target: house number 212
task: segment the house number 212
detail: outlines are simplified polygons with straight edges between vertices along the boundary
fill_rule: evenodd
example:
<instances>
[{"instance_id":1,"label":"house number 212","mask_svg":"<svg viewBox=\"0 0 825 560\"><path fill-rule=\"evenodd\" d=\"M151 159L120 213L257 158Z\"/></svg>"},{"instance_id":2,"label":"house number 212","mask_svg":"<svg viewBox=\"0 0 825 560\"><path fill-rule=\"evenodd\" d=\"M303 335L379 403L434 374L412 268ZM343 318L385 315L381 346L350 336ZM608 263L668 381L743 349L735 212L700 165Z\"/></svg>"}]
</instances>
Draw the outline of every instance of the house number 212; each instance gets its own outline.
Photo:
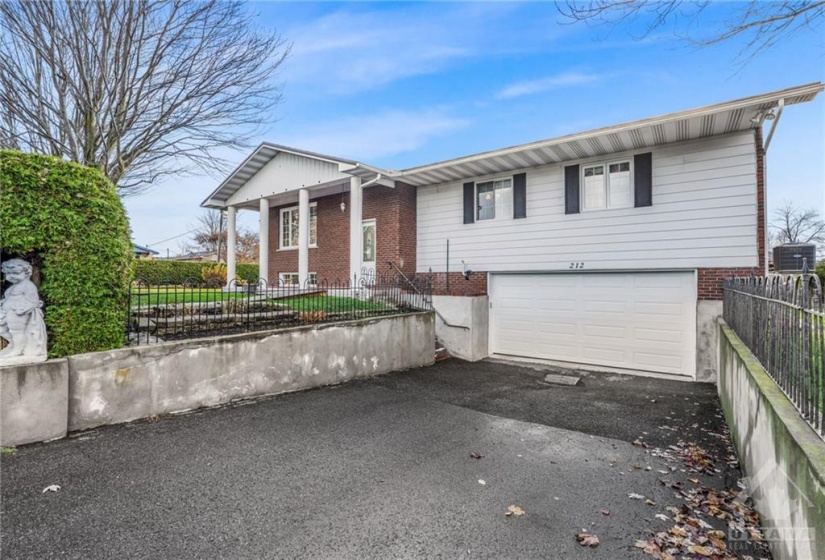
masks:
<instances>
[{"instance_id":1,"label":"house number 212","mask_svg":"<svg viewBox=\"0 0 825 560\"><path fill-rule=\"evenodd\" d=\"M584 263L582 262L572 262L571 261L569 269L580 269L584 268Z\"/></svg>"}]
</instances>

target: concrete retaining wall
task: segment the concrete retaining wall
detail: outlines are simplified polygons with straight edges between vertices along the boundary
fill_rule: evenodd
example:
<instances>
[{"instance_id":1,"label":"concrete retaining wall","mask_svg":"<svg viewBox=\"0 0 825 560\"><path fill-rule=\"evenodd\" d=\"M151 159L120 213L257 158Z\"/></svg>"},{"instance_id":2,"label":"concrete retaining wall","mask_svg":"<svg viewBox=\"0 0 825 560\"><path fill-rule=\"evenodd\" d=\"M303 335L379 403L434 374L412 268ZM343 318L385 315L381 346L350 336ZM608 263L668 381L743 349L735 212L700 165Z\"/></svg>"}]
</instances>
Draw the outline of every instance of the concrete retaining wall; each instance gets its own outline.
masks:
<instances>
[{"instance_id":1,"label":"concrete retaining wall","mask_svg":"<svg viewBox=\"0 0 825 560\"><path fill-rule=\"evenodd\" d=\"M435 316L431 312L378 318L273 331L169 343L79 355L40 364L2 368L2 420L0 434L4 446L18 445L65 436L67 432L223 403L242 398L281 393L339 383L352 379L428 365L434 361Z\"/></svg>"},{"instance_id":2,"label":"concrete retaining wall","mask_svg":"<svg viewBox=\"0 0 825 560\"><path fill-rule=\"evenodd\" d=\"M463 296L433 296L433 305L443 318L436 317L436 335L452 356L471 361L481 360L489 355L488 344L488 321L489 311L488 296L467 297Z\"/></svg>"},{"instance_id":3,"label":"concrete retaining wall","mask_svg":"<svg viewBox=\"0 0 825 560\"><path fill-rule=\"evenodd\" d=\"M776 559L825 559L825 443L801 417L796 409L732 330L720 319L719 324L719 373L718 388L727 422L747 477L747 491L754 499Z\"/></svg>"},{"instance_id":4,"label":"concrete retaining wall","mask_svg":"<svg viewBox=\"0 0 825 560\"><path fill-rule=\"evenodd\" d=\"M698 300L697 305L696 322L696 341L697 345L696 360L696 381L715 382L718 376L717 367L718 331L719 333L718 320L723 311L723 302L716 300Z\"/></svg>"},{"instance_id":5,"label":"concrete retaining wall","mask_svg":"<svg viewBox=\"0 0 825 560\"><path fill-rule=\"evenodd\" d=\"M32 364L0 367L0 446L13 446L65 437L67 431L68 393L68 362L64 359Z\"/></svg>"}]
</instances>

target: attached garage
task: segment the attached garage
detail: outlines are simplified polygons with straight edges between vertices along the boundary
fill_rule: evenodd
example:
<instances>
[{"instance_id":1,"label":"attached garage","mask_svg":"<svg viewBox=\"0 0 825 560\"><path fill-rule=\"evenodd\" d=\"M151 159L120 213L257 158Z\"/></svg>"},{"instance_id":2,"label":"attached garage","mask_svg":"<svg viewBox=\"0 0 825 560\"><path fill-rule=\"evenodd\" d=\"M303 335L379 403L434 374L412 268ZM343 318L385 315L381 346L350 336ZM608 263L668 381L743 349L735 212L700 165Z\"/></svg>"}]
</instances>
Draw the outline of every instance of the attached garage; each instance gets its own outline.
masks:
<instances>
[{"instance_id":1,"label":"attached garage","mask_svg":"<svg viewBox=\"0 0 825 560\"><path fill-rule=\"evenodd\" d=\"M674 272L568 273L526 274L491 274L489 278L490 313L489 320L490 353L640 371L695 376L696 334L696 280L694 271Z\"/></svg>"}]
</instances>

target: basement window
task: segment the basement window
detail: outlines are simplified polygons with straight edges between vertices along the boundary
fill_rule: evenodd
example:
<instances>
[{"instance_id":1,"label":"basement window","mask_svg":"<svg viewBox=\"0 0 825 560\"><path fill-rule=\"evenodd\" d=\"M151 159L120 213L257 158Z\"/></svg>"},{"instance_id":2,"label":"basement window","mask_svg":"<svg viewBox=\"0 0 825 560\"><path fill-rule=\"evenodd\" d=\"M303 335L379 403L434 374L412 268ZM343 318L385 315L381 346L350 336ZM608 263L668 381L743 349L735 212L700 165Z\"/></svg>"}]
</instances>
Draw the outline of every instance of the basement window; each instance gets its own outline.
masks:
<instances>
[{"instance_id":1,"label":"basement window","mask_svg":"<svg viewBox=\"0 0 825 560\"><path fill-rule=\"evenodd\" d=\"M296 272L291 272L287 273L279 273L279 284L284 287L300 287L299 280L299 274ZM311 272L309 275L309 285L313 286L317 284L317 273Z\"/></svg>"}]
</instances>

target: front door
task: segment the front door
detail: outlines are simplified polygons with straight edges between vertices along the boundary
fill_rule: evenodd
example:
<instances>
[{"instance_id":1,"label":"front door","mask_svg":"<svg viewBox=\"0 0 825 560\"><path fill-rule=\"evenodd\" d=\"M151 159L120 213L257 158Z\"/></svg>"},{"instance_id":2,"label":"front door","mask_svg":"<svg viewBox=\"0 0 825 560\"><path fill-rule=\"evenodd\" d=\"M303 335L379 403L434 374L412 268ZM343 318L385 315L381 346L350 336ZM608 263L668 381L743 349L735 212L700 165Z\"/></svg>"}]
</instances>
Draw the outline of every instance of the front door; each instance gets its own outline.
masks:
<instances>
[{"instance_id":1,"label":"front door","mask_svg":"<svg viewBox=\"0 0 825 560\"><path fill-rule=\"evenodd\" d=\"M373 218L372 220L364 220L362 223L363 238L362 243L362 276L367 279L374 278L376 271L376 255L377 249L376 226L376 222Z\"/></svg>"}]
</instances>

